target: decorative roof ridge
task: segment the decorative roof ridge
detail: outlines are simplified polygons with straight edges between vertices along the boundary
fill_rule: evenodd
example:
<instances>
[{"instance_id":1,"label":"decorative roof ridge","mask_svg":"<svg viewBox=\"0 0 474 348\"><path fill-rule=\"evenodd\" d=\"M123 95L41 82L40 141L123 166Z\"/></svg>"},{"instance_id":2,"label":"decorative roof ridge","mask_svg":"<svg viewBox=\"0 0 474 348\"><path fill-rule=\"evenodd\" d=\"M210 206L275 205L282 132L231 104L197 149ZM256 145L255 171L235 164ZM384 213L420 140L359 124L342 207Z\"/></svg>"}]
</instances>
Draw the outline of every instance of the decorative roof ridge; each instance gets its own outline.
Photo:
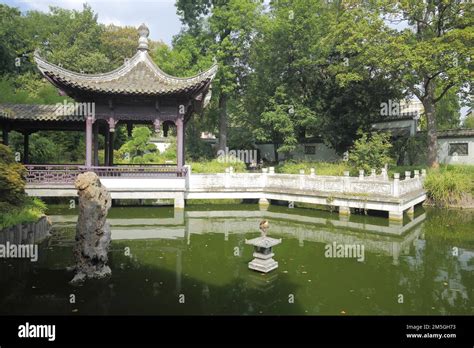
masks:
<instances>
[{"instance_id":1,"label":"decorative roof ridge","mask_svg":"<svg viewBox=\"0 0 474 348\"><path fill-rule=\"evenodd\" d=\"M126 63L119 67L115 69L105 73L89 74L77 72L61 67L55 64L49 62L39 54L39 50L35 50L34 57L35 61L42 73L46 71L54 71L59 72L70 77L77 77L92 81L99 79L104 80L104 78L110 77L110 80L116 79L131 70L140 60L140 50Z\"/></svg>"},{"instance_id":2,"label":"decorative roof ridge","mask_svg":"<svg viewBox=\"0 0 474 348\"><path fill-rule=\"evenodd\" d=\"M94 81L110 81L119 78L132 70L138 63L143 62L154 72L156 76L170 83L193 82L199 81L203 79L214 78L217 72L218 67L217 62L213 64L210 69L190 77L177 77L167 74L157 66L146 51L138 51L129 61L118 68L106 73L92 74L79 73L59 66L49 62L40 55L39 50L35 50L34 57L36 63L43 74L47 71L59 72L59 73L72 78L79 78L93 82Z\"/></svg>"}]
</instances>

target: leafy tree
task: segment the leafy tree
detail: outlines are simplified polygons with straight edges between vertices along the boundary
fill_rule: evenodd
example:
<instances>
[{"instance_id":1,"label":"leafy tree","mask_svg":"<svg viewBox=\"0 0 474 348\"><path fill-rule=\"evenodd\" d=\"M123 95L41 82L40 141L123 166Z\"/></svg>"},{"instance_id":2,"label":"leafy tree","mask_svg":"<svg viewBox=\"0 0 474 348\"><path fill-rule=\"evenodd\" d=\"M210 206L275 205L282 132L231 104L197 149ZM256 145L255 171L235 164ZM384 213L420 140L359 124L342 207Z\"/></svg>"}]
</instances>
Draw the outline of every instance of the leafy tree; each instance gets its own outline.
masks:
<instances>
[{"instance_id":1,"label":"leafy tree","mask_svg":"<svg viewBox=\"0 0 474 348\"><path fill-rule=\"evenodd\" d=\"M350 51L359 46L367 65L372 65L384 73L388 79L405 87L407 94L415 95L423 104L427 121L428 153L428 163L433 167L437 167L437 125L436 104L443 99L449 91L464 92L469 89L469 82L472 78L471 48L473 44L473 29L472 3L465 1L435 0L418 1L406 0L385 0L366 2L348 0L344 2L346 13L354 19L355 23L365 21L368 27L374 29L370 37L345 21L339 30L335 31L335 35L346 35L341 51ZM405 29L399 31L380 25L381 17L406 24Z\"/></svg>"},{"instance_id":2,"label":"leafy tree","mask_svg":"<svg viewBox=\"0 0 474 348\"><path fill-rule=\"evenodd\" d=\"M390 137L389 133L375 132L371 134L360 132L358 133L360 138L355 141L353 146L349 152L349 161L353 166L359 170L363 169L366 173L373 169L380 170L385 164L389 164L393 162L392 158L390 156L390 152L392 145L390 142Z\"/></svg>"},{"instance_id":3,"label":"leafy tree","mask_svg":"<svg viewBox=\"0 0 474 348\"><path fill-rule=\"evenodd\" d=\"M136 28L128 26L122 27L111 24L103 28L100 39L100 49L110 61L109 71L120 66L124 63L124 59L132 57L137 52L138 33Z\"/></svg>"},{"instance_id":4,"label":"leafy tree","mask_svg":"<svg viewBox=\"0 0 474 348\"><path fill-rule=\"evenodd\" d=\"M224 150L227 145L228 111L230 99L239 93L248 70L247 58L248 48L255 32L256 23L259 17L260 1L254 0L202 0L196 1L178 0L176 4L182 22L186 25L185 34L196 37L194 44L189 46L192 52L198 51L208 57L215 57L219 64L219 70L213 86L213 93L217 94L218 102L216 106L219 112L219 149ZM187 43L192 41L187 37Z\"/></svg>"}]
</instances>

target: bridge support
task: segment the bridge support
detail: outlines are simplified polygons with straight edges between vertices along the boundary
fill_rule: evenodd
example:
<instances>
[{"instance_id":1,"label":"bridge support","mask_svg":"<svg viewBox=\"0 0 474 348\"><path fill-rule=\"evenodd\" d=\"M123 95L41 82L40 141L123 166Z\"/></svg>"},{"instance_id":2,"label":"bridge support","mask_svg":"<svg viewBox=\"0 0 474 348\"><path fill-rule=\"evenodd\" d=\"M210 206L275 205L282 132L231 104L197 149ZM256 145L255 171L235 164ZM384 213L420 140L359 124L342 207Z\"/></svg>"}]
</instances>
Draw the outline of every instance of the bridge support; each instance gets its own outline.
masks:
<instances>
[{"instance_id":1,"label":"bridge support","mask_svg":"<svg viewBox=\"0 0 474 348\"><path fill-rule=\"evenodd\" d=\"M340 206L339 209L339 215L342 216L349 216L351 213L350 208L345 206Z\"/></svg>"},{"instance_id":2,"label":"bridge support","mask_svg":"<svg viewBox=\"0 0 474 348\"><path fill-rule=\"evenodd\" d=\"M184 194L182 197L178 197L174 198L174 209L184 209L185 207L185 203Z\"/></svg>"}]
</instances>

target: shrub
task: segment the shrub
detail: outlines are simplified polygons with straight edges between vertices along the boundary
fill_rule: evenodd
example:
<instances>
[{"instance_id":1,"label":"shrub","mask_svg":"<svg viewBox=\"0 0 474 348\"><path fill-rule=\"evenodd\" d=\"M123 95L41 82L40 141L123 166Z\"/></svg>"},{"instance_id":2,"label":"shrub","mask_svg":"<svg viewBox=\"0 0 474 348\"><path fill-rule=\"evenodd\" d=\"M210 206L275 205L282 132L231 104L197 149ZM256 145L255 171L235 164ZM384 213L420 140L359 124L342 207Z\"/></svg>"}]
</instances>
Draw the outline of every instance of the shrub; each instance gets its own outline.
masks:
<instances>
[{"instance_id":1,"label":"shrub","mask_svg":"<svg viewBox=\"0 0 474 348\"><path fill-rule=\"evenodd\" d=\"M25 190L25 186L26 168L21 164L16 162L13 154L10 148L0 143L0 203L2 203L3 209L8 210L8 205L21 205L26 197Z\"/></svg>"},{"instance_id":2,"label":"shrub","mask_svg":"<svg viewBox=\"0 0 474 348\"><path fill-rule=\"evenodd\" d=\"M193 162L189 163L191 166L192 173L224 173L226 168L230 167L234 167L234 172L246 172L246 166L244 162L237 160L233 163L229 163L221 162L217 159L209 161Z\"/></svg>"},{"instance_id":3,"label":"shrub","mask_svg":"<svg viewBox=\"0 0 474 348\"><path fill-rule=\"evenodd\" d=\"M392 145L390 142L390 137L388 133L375 132L370 135L366 133L358 132L360 138L356 140L349 152L349 163L358 170L362 169L366 172L370 172L371 169L380 170L384 165L393 163L393 159L389 156Z\"/></svg>"}]
</instances>

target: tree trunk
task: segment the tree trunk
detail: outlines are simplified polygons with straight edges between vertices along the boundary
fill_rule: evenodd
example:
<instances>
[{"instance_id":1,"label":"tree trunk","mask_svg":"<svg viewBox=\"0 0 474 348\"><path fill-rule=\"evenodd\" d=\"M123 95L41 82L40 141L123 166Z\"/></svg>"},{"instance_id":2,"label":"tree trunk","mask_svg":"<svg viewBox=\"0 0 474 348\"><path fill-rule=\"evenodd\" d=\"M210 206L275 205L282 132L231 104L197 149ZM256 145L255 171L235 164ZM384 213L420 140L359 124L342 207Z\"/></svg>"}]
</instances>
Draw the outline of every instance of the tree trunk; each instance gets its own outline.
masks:
<instances>
[{"instance_id":1,"label":"tree trunk","mask_svg":"<svg viewBox=\"0 0 474 348\"><path fill-rule=\"evenodd\" d=\"M423 105L425 110L425 114L427 119L427 125L428 147L428 164L431 168L435 168L439 167L437 155L438 155L437 130L435 109L434 96L434 85L430 82L427 87L426 96L423 101Z\"/></svg>"},{"instance_id":2,"label":"tree trunk","mask_svg":"<svg viewBox=\"0 0 474 348\"><path fill-rule=\"evenodd\" d=\"M218 150L220 150L225 151L227 146L227 98L228 98L226 94L222 93L220 96L219 101L219 139Z\"/></svg>"},{"instance_id":3,"label":"tree trunk","mask_svg":"<svg viewBox=\"0 0 474 348\"><path fill-rule=\"evenodd\" d=\"M279 159L279 154L278 152L279 144L275 143L274 144L274 160L278 165Z\"/></svg>"}]
</instances>

